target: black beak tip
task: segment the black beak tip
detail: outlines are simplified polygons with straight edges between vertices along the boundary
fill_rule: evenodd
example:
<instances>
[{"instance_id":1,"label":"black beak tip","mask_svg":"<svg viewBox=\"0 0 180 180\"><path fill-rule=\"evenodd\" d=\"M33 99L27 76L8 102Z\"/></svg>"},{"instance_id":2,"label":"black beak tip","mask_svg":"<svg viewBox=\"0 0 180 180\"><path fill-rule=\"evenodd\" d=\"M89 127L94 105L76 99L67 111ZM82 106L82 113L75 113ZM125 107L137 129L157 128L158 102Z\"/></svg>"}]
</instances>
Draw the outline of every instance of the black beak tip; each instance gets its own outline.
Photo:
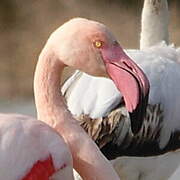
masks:
<instances>
[{"instance_id":1,"label":"black beak tip","mask_svg":"<svg viewBox=\"0 0 180 180\"><path fill-rule=\"evenodd\" d=\"M143 123L143 119L142 114L141 116L138 112L132 111L134 112L129 113L131 122L131 127L132 133L135 135L139 133L137 132L139 132L141 128Z\"/></svg>"},{"instance_id":2,"label":"black beak tip","mask_svg":"<svg viewBox=\"0 0 180 180\"><path fill-rule=\"evenodd\" d=\"M148 100L149 94L148 92L147 94L144 98L143 97L141 102L133 112L129 112L131 123L131 129L133 133L133 134L137 135L136 134L141 130L143 123L146 113L146 109L148 104Z\"/></svg>"}]
</instances>

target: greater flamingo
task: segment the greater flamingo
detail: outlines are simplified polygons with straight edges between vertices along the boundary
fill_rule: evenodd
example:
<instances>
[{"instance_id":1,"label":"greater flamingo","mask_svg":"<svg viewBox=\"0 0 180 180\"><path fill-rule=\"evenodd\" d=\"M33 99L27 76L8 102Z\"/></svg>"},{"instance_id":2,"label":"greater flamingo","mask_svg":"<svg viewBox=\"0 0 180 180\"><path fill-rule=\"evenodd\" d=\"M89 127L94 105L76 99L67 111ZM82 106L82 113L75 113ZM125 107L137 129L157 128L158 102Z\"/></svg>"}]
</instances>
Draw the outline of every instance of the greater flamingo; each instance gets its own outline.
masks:
<instances>
[{"instance_id":1,"label":"greater flamingo","mask_svg":"<svg viewBox=\"0 0 180 180\"><path fill-rule=\"evenodd\" d=\"M64 24L51 35L40 55L36 69L34 83L35 98L38 114L38 119L42 120L54 128L63 136L70 148L74 160L73 164L75 168L85 180L92 179L100 180L105 179L119 179L119 178L109 163L100 152L98 148L95 144L79 125L67 109L63 98L59 90L60 79L59 74L61 75L63 70L66 65L82 70L92 75L101 76L110 76L121 91L123 95L126 106L130 114L132 122L134 125L134 134L138 131L141 126L149 90L149 83L145 75L141 70L124 52L110 31L102 24L82 18L75 18ZM87 102L88 104L89 97L87 97Z\"/></svg>"},{"instance_id":2,"label":"greater flamingo","mask_svg":"<svg viewBox=\"0 0 180 180\"><path fill-rule=\"evenodd\" d=\"M180 85L176 82L180 82L180 65L178 62L180 58L179 50L171 46L167 46L168 40L168 34L167 21L168 12L167 1L163 0L146 0L144 7L148 8L147 12L151 12L152 18L162 19L164 14L166 14L165 19L156 26L160 27L152 32L160 30L163 35L151 40L152 35L151 31L147 31L144 35L149 33L149 40L142 37L141 46L142 50L128 50L126 51L144 71L149 78L151 86L150 91L149 102L143 124L139 132L135 136L132 131L133 125L129 117L128 113L124 107L124 101L118 90L110 80L103 78L96 78L76 70L74 75L67 80L63 86L62 91L66 99L68 107L74 116L79 121L81 125L98 145L101 150L108 159L117 159L120 165L124 164L126 166L124 159L118 158L124 155L131 156L137 156L134 158L130 156L127 162L137 160L137 166L138 168L138 163L146 166L146 160L149 161L149 158L135 158L138 156L156 156L151 160L160 159L164 156L156 157L161 154L167 153L180 148L179 133L180 128L179 124L180 118L179 120L180 92ZM147 176L143 179L153 174L152 168L153 164L143 172ZM166 173L171 172L172 169L176 170L172 160L169 169ZM166 40L166 43L157 44L157 46L149 47L164 40ZM137 171L137 175L142 170L134 167ZM152 19L146 15L151 15L147 13L144 17ZM153 3L148 7L146 3ZM152 13L159 13L159 17ZM160 179L161 174L157 173ZM146 26L144 21L142 26ZM153 29L149 23L149 28ZM180 156L177 152L175 155ZM118 172L122 172L120 168ZM164 26L160 23L165 23Z\"/></svg>"},{"instance_id":3,"label":"greater flamingo","mask_svg":"<svg viewBox=\"0 0 180 180\"><path fill-rule=\"evenodd\" d=\"M143 117L140 113L143 107L141 103L146 103L146 96L148 96L149 83L145 75L138 67L123 51L113 36L105 26L99 23L80 18L76 18L66 23L58 29L52 34L40 55L36 70L34 83L35 97L38 114L38 117L56 129L56 132L41 121L36 120L26 116L14 114L10 115L4 114L0 114L0 129L1 135L0 146L1 156L0 160L1 164L1 177L8 180L21 179L26 180L55 179L53 180L64 179L73 179L72 170L72 161L70 153L66 143L69 145L74 160L73 164L84 179L94 179L98 180L107 179L119 179L119 178L107 160L103 156L93 142L72 117L66 107L62 96L58 93L60 80L59 73L61 73L66 64L84 70L90 74L107 76L107 72L115 82L118 88L125 92L127 91L124 96L128 110L135 116L137 115L139 122ZM121 84L124 80L128 80L131 84ZM58 131L63 136L67 143L57 134ZM12 166L12 173L10 173L8 168ZM135 91L130 91L132 87Z\"/></svg>"}]
</instances>

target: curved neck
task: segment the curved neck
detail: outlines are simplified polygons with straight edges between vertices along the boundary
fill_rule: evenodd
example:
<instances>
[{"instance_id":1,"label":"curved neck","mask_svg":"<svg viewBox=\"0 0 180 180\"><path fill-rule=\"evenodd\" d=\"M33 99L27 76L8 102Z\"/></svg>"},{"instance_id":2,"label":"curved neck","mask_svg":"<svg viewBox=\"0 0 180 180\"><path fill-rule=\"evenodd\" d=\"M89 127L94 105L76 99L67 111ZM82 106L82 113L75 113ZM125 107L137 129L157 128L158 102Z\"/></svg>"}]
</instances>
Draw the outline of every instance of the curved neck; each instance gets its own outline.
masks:
<instances>
[{"instance_id":1,"label":"curved neck","mask_svg":"<svg viewBox=\"0 0 180 180\"><path fill-rule=\"evenodd\" d=\"M62 122L65 118L65 116L69 116L69 114L66 109L67 109L63 100L63 98L60 93L60 77L63 70L64 66L56 57L56 56L50 53L50 50L46 49L44 49L41 54L38 61L36 68L34 80L34 90L35 100L37 111L38 119L48 122L48 124L54 127L55 127L58 122ZM71 120L71 118L68 119Z\"/></svg>"},{"instance_id":2,"label":"curved neck","mask_svg":"<svg viewBox=\"0 0 180 180\"><path fill-rule=\"evenodd\" d=\"M34 83L35 102L37 108L38 118L45 122L57 130L63 137L66 141L70 148L73 157L74 163L75 168L85 180L103 180L110 179L114 180L119 179L117 175L109 162L105 158L101 153L98 148L95 144L79 125L77 121L73 118L71 114L68 110L65 104L62 96L60 90L60 76L64 68L63 63L52 53L51 48L45 47L40 56L36 69Z\"/></svg>"},{"instance_id":3,"label":"curved neck","mask_svg":"<svg viewBox=\"0 0 180 180\"><path fill-rule=\"evenodd\" d=\"M168 45L169 40L168 27L169 22L169 18L168 5L167 0L144 0L144 5L142 13L141 25L142 25L141 29L140 48L141 49L153 46L162 41L165 41Z\"/></svg>"}]
</instances>

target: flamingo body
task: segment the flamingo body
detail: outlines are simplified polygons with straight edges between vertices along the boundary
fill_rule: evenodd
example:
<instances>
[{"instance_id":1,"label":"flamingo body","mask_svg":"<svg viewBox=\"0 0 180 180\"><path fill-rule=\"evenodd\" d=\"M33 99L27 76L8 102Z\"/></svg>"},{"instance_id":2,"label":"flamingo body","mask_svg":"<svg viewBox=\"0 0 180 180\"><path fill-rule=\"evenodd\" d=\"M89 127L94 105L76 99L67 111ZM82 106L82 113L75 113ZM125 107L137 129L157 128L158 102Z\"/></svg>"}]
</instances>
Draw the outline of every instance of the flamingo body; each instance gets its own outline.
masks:
<instances>
[{"instance_id":1,"label":"flamingo body","mask_svg":"<svg viewBox=\"0 0 180 180\"><path fill-rule=\"evenodd\" d=\"M121 94L110 80L101 78L95 78L78 71L65 83L62 89L69 108L81 125L98 145L102 152L110 159L114 159L117 172L119 167L130 170L132 168L134 175L130 173L125 179L156 179L161 178L162 173L168 178L176 168L179 154L171 151L178 150L180 146L179 137L180 130L179 123L179 109L180 101L179 96L180 88L177 83L180 79L180 66L179 68L180 56L179 49L176 49L173 45L167 46L169 42L168 28L169 18L168 5L166 0L145 0L142 15L142 27L140 45L142 51L136 50L127 50L128 55L141 67L148 77L150 81L150 92L148 104L143 124L138 134L134 135L132 132L132 126L128 113L124 107L124 102ZM167 161L171 164L161 168L153 166L156 161L160 162ZM131 156L154 156L152 159L140 157L139 159L134 157L120 158L124 155ZM172 158L178 158L173 163ZM160 154L166 153L165 157ZM126 170L125 174L131 172ZM146 175L140 177L141 173ZM164 170L170 166L169 170ZM155 169L157 173L152 173ZM130 165L135 158L136 160ZM122 170L120 174L123 175Z\"/></svg>"},{"instance_id":2,"label":"flamingo body","mask_svg":"<svg viewBox=\"0 0 180 180\"><path fill-rule=\"evenodd\" d=\"M62 91L65 95L69 109L80 122L81 125L96 142L99 146L106 157L110 159L115 159L123 155L130 156L128 155L139 156L155 156L151 163L156 160L156 156L170 151L179 149L180 145L179 139L178 139L180 131L179 120L180 94L179 96L180 89L180 85L176 82L180 82L180 75L179 52L172 46L168 46L163 43L160 45L154 46L154 47L142 50L127 50L128 55L135 60L135 61L144 71L149 79L150 83L149 105L155 107L151 110L146 111L151 113L144 120L142 128L136 138L132 133L131 128L131 124L129 120L129 116L126 110L122 108L123 102L122 96L114 85L111 80L100 78L95 78L84 73L77 72L64 85ZM173 161L170 161L170 166L176 168ZM111 112L113 113L117 108L118 112L111 116ZM179 155L177 152L175 156L178 160ZM148 171L151 174L150 168L146 171L148 177ZM73 83L68 83L74 78ZM138 160L137 164L142 162ZM118 163L119 159L117 159L117 165ZM119 118L123 116L125 118ZM159 109L158 111L154 109Z\"/></svg>"},{"instance_id":3,"label":"flamingo body","mask_svg":"<svg viewBox=\"0 0 180 180\"><path fill-rule=\"evenodd\" d=\"M163 111L164 117L162 130L159 139L160 146L163 147L167 144L170 137L171 133L180 128L179 123L178 108L180 104L179 91L180 93L180 85L175 82L180 82L180 64L178 63L179 55L178 51L172 47L163 44L144 50L127 50L128 55L135 60L136 63L143 69L150 81L150 86L151 86L149 98L149 104L161 104ZM110 112L122 101L122 96L114 85L111 80L100 78L95 78L84 73L77 72L63 85L62 91L65 95L67 99L67 103L70 110L75 116L79 116L80 114L84 114L88 115L92 118L98 118L106 116ZM76 81L72 83L71 81ZM81 96L81 98L77 97Z\"/></svg>"},{"instance_id":4,"label":"flamingo body","mask_svg":"<svg viewBox=\"0 0 180 180\"><path fill-rule=\"evenodd\" d=\"M64 178L68 179L73 179L72 162L71 154L67 146L62 138L51 128L44 123L35 119L31 118L27 116L15 114L0 114L0 132L1 136L0 143L0 170L1 178L8 180L31 180L29 179L38 180L42 179L47 180L51 177L53 179L59 179ZM69 172L63 175L63 173L67 168ZM59 176L56 175L59 173Z\"/></svg>"},{"instance_id":5,"label":"flamingo body","mask_svg":"<svg viewBox=\"0 0 180 180\"><path fill-rule=\"evenodd\" d=\"M121 157L117 159L119 160L112 161L114 168L118 170L117 171L121 180L137 180L141 179L146 180L150 180L154 179L159 180L168 180L169 178L173 180L177 180L179 178L171 178L171 176L175 170L179 165L180 159L180 151L178 150L173 152L173 151L166 153L162 155L149 157Z\"/></svg>"}]
</instances>

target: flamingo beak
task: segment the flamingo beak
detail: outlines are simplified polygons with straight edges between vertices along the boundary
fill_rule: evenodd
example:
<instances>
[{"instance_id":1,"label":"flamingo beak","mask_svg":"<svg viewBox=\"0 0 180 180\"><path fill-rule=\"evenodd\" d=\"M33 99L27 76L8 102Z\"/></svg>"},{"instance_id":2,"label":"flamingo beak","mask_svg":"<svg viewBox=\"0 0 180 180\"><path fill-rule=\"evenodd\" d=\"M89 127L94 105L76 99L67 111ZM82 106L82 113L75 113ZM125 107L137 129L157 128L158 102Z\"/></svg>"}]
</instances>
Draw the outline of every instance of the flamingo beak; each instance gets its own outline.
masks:
<instances>
[{"instance_id":1,"label":"flamingo beak","mask_svg":"<svg viewBox=\"0 0 180 180\"><path fill-rule=\"evenodd\" d=\"M105 48L101 49L102 56L105 64L107 73L114 82L119 91L122 93L125 103L127 109L129 113L131 121L131 127L133 134L137 134L141 128L146 110L147 105L148 101L149 89L150 87L149 82L146 76L143 71L139 68L137 64L127 56L118 43L116 43L116 44L109 48Z\"/></svg>"}]
</instances>

